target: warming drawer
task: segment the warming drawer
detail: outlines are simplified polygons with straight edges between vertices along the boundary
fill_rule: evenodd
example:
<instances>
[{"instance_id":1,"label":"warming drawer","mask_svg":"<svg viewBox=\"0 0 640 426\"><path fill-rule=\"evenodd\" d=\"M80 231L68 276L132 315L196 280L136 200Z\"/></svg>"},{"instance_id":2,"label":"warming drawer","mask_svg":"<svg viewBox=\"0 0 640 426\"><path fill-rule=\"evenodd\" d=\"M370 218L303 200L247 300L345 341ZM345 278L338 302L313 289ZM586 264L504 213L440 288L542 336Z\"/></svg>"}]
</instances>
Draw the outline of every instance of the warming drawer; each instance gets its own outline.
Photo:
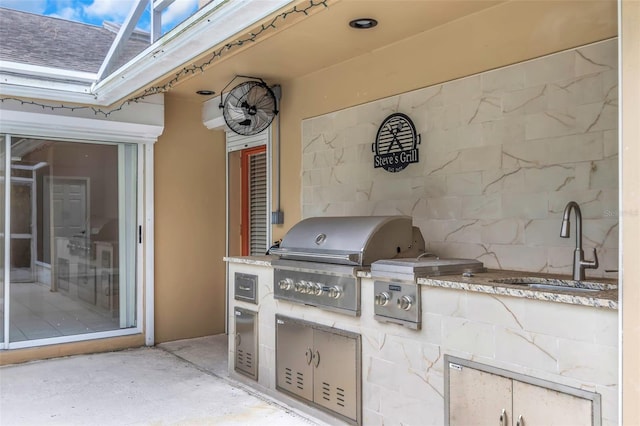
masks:
<instances>
[{"instance_id":1,"label":"warming drawer","mask_svg":"<svg viewBox=\"0 0 640 426\"><path fill-rule=\"evenodd\" d=\"M235 272L234 277L234 296L235 300L245 301L253 304L257 304L257 295L258 279L257 275Z\"/></svg>"}]
</instances>

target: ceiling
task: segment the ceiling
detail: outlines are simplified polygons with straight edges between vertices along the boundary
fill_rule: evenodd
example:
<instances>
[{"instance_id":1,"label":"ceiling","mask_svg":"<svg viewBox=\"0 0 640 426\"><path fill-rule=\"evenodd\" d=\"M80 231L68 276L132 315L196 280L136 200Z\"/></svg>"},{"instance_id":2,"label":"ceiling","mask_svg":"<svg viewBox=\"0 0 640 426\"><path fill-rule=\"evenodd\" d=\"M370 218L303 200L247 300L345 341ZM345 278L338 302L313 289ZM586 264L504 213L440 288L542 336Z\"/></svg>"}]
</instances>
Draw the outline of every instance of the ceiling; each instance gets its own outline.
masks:
<instances>
[{"instance_id":1,"label":"ceiling","mask_svg":"<svg viewBox=\"0 0 640 426\"><path fill-rule=\"evenodd\" d=\"M248 48L238 49L237 53L217 58L206 70L180 82L171 89L171 95L203 101L209 98L194 94L199 89L213 90L218 94L237 75L259 76L270 84L281 83L348 60L388 45L498 4L504 1L462 0L336 0L327 2L330 6L319 11L284 27L285 21L274 35L262 37ZM350 20L364 17L375 18L379 24L372 29L357 30L348 26Z\"/></svg>"}]
</instances>

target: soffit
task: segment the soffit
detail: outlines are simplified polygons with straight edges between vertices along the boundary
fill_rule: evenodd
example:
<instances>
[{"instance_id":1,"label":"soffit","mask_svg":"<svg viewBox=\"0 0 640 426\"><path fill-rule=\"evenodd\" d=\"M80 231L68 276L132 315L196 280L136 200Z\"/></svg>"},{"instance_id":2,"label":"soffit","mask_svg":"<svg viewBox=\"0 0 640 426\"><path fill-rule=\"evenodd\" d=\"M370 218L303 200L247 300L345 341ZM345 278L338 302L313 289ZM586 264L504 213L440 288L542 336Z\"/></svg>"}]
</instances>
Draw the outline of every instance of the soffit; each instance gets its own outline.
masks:
<instances>
[{"instance_id":1,"label":"soffit","mask_svg":"<svg viewBox=\"0 0 640 426\"><path fill-rule=\"evenodd\" d=\"M236 54L216 59L205 71L181 82L171 89L171 95L203 101L207 99L195 94L195 90L204 89L215 90L218 94L235 75L247 75L261 77L269 83L281 83L348 60L464 17L503 2L495 0L491 1L475 0L466 1L396 0L338 0L330 3L328 8L298 21L284 30L265 38ZM350 20L363 17L375 18L380 23L375 28L364 30L354 30L347 25Z\"/></svg>"}]
</instances>

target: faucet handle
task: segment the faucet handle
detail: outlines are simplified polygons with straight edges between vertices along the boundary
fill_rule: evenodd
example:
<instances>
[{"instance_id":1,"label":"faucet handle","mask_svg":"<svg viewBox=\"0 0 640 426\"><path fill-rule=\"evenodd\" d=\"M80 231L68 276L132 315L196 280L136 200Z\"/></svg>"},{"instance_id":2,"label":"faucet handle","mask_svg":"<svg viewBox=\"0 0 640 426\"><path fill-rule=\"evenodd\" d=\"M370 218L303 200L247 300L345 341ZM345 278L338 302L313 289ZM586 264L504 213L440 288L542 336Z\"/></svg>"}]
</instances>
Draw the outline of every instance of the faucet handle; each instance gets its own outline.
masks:
<instances>
[{"instance_id":1,"label":"faucet handle","mask_svg":"<svg viewBox=\"0 0 640 426\"><path fill-rule=\"evenodd\" d=\"M596 250L596 248L593 248L593 258L595 259L590 261L586 260L582 260L580 263L583 268L596 269L599 267L599 262Z\"/></svg>"}]
</instances>

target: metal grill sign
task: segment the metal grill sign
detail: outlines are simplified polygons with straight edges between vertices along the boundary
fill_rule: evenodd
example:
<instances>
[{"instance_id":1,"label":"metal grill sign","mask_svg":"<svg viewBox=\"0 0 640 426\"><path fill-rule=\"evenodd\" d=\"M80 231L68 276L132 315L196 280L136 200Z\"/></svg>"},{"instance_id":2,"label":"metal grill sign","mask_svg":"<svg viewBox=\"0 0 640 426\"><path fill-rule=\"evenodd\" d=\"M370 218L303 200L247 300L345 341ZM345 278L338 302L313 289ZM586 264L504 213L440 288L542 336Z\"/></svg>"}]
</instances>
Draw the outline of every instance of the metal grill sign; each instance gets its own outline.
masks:
<instances>
[{"instance_id":1,"label":"metal grill sign","mask_svg":"<svg viewBox=\"0 0 640 426\"><path fill-rule=\"evenodd\" d=\"M408 116L402 113L395 113L390 115L383 121L378 130L375 141L372 145L372 150L374 153L374 168L384 168L386 171L394 173L405 169L408 165L419 161L418 145L420 144L420 138L412 121Z\"/></svg>"}]
</instances>

